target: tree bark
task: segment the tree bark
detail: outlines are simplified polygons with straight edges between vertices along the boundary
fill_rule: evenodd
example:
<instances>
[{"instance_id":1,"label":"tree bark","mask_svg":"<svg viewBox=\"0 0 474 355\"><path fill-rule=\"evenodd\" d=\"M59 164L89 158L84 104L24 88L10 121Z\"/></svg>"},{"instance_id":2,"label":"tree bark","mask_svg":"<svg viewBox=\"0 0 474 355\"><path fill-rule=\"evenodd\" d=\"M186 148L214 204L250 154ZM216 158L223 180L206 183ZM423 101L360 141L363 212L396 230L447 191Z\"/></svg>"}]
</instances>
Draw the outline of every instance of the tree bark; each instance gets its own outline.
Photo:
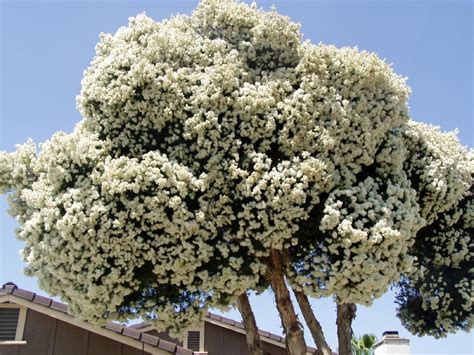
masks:
<instances>
[{"instance_id":1,"label":"tree bark","mask_svg":"<svg viewBox=\"0 0 474 355\"><path fill-rule=\"evenodd\" d=\"M285 338L287 350L289 355L306 355L306 345L301 324L298 320L297 316L295 312L285 280L282 268L282 257L280 251L273 249L270 254L267 277L274 293L277 307L282 323L286 337Z\"/></svg>"},{"instance_id":2,"label":"tree bark","mask_svg":"<svg viewBox=\"0 0 474 355\"><path fill-rule=\"evenodd\" d=\"M251 308L251 306L247 295L244 291L238 298L237 302L238 308L242 316L243 321L246 332L246 337L249 353L251 355L263 355L263 348L258 331L255 318Z\"/></svg>"},{"instance_id":3,"label":"tree bark","mask_svg":"<svg viewBox=\"0 0 474 355\"><path fill-rule=\"evenodd\" d=\"M352 355L352 346L351 342L352 338L352 322L355 317L356 312L357 308L355 304L351 303L345 304L337 304L337 328L339 351L339 355Z\"/></svg>"},{"instance_id":4,"label":"tree bark","mask_svg":"<svg viewBox=\"0 0 474 355\"><path fill-rule=\"evenodd\" d=\"M293 289L295 296L305 320L306 324L310 330L313 338L315 342L319 354L326 355L331 355L332 352L325 338L321 325L314 314L310 304L307 296L303 292Z\"/></svg>"}]
</instances>

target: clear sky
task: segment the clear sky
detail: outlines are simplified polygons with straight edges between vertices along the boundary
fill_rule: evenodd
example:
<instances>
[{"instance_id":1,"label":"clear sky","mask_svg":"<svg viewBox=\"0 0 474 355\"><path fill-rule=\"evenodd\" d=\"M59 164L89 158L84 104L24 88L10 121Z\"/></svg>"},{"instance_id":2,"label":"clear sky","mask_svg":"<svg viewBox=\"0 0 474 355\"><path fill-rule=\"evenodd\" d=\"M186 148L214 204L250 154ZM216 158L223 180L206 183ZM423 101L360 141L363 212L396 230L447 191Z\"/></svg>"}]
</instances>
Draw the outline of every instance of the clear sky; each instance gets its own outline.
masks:
<instances>
[{"instance_id":1,"label":"clear sky","mask_svg":"<svg viewBox=\"0 0 474 355\"><path fill-rule=\"evenodd\" d=\"M413 91L410 102L412 119L440 125L445 130L459 129L462 144L474 146L473 107L473 4L470 0L380 1L283 1L257 1L260 6L267 8L274 3L280 12L301 23L305 39L340 46L357 46L361 49L375 52L392 64L396 72L409 78L408 82ZM1 35L0 150L12 151L15 144L22 143L29 137L40 143L59 130L69 132L81 118L75 107L75 96L79 93L82 73L94 56L94 48L100 32L115 32L119 27L127 24L127 18L144 11L157 21L176 13L190 13L198 1L131 0L73 1L7 1L1 0ZM412 354L474 354L474 335L462 332L440 340L410 336L395 316L393 294L389 292L369 308L360 307L353 329L356 334L371 332L380 337L384 330L399 330L402 336L410 337ZM23 247L14 237L15 221L7 215L5 198L0 199L0 284L12 280L23 288L40 292L35 279L24 276L18 250ZM271 293L251 298L260 328L281 334L281 328ZM321 320L330 344L336 350L335 305L328 299L313 302L315 313ZM239 319L239 314L234 309L227 316ZM308 342L312 344L308 333Z\"/></svg>"}]
</instances>

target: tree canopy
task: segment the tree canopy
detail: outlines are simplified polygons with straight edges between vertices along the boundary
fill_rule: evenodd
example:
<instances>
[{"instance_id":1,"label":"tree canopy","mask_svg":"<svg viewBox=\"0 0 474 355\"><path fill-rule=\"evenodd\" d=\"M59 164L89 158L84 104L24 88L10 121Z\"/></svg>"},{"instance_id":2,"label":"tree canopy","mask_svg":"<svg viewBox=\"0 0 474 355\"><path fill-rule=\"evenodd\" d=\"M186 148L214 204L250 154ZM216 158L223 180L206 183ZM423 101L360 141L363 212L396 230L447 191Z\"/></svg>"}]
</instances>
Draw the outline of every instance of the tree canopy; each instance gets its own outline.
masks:
<instances>
[{"instance_id":1,"label":"tree canopy","mask_svg":"<svg viewBox=\"0 0 474 355\"><path fill-rule=\"evenodd\" d=\"M410 120L407 103L410 91L403 78L394 73L390 66L373 53L303 41L298 25L278 13L230 0L203 0L192 15L156 22L144 14L131 18L127 27L120 28L115 35L103 34L96 48L96 56L85 73L77 103L82 119L71 134L59 132L37 150L32 141L18 147L16 152L0 154L0 191L10 195L11 213L19 219L18 238L25 242L23 253L28 273L38 278L41 288L69 302L71 312L80 318L99 323L107 319L138 315L153 319L159 327L182 327L196 321L207 307L220 307L234 303L237 296L249 290L262 290L268 287L269 258L274 250L285 254L284 275L292 287L314 297L332 296L340 303L368 304L397 284L400 317L410 332L439 336L472 326L473 242L474 209L472 199L474 162L472 150L462 146L454 133L444 133L438 128Z\"/></svg>"}]
</instances>

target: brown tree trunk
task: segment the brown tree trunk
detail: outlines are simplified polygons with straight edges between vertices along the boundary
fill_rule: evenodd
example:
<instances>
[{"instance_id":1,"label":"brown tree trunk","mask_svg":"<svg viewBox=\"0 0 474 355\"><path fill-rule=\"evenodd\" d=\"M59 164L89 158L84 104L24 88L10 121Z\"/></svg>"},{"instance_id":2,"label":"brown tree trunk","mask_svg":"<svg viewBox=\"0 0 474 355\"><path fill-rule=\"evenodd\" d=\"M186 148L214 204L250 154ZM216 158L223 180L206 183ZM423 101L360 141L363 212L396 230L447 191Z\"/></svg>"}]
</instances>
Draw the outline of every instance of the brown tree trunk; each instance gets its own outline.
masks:
<instances>
[{"instance_id":1,"label":"brown tree trunk","mask_svg":"<svg viewBox=\"0 0 474 355\"><path fill-rule=\"evenodd\" d=\"M249 353L251 355L263 355L263 348L258 331L255 318L253 313L251 307L248 297L246 293L242 293L238 298L237 302L238 308L241 314L246 332L246 337Z\"/></svg>"},{"instance_id":2,"label":"brown tree trunk","mask_svg":"<svg viewBox=\"0 0 474 355\"><path fill-rule=\"evenodd\" d=\"M274 293L277 307L286 336L286 344L289 355L306 355L306 345L301 324L298 320L297 316L295 312L285 280L282 268L282 257L280 251L272 249L270 254L267 277Z\"/></svg>"},{"instance_id":3,"label":"brown tree trunk","mask_svg":"<svg viewBox=\"0 0 474 355\"><path fill-rule=\"evenodd\" d=\"M305 320L306 323L311 332L313 338L315 342L319 354L326 355L331 355L332 352L325 338L321 325L315 316L310 304L307 296L302 292L293 289L295 296Z\"/></svg>"},{"instance_id":4,"label":"brown tree trunk","mask_svg":"<svg viewBox=\"0 0 474 355\"><path fill-rule=\"evenodd\" d=\"M352 322L355 317L356 312L357 308L355 304L351 303L346 304L337 304L337 328L339 351L339 355L352 355L352 346L351 342L352 338Z\"/></svg>"}]
</instances>

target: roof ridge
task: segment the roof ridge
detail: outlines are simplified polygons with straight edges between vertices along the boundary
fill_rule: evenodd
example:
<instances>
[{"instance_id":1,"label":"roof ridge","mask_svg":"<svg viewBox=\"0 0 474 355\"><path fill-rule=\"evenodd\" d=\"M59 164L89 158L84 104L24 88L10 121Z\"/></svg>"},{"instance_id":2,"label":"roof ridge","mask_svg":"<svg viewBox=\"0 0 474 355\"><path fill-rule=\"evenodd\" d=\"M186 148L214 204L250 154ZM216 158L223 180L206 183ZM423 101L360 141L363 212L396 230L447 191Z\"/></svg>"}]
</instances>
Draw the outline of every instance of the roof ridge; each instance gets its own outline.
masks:
<instances>
[{"instance_id":1,"label":"roof ridge","mask_svg":"<svg viewBox=\"0 0 474 355\"><path fill-rule=\"evenodd\" d=\"M156 336L141 332L131 327L121 325L119 323L110 321L105 326L101 327L105 329L152 346L162 350L168 351L177 355L192 355L197 353L185 348L168 341L162 339ZM0 295L11 295L43 306L53 310L67 314L74 319L72 315L68 314L68 305L64 303L56 301L51 298L40 295L34 292L19 288L14 282L8 282L3 284L0 290Z\"/></svg>"}]
</instances>

